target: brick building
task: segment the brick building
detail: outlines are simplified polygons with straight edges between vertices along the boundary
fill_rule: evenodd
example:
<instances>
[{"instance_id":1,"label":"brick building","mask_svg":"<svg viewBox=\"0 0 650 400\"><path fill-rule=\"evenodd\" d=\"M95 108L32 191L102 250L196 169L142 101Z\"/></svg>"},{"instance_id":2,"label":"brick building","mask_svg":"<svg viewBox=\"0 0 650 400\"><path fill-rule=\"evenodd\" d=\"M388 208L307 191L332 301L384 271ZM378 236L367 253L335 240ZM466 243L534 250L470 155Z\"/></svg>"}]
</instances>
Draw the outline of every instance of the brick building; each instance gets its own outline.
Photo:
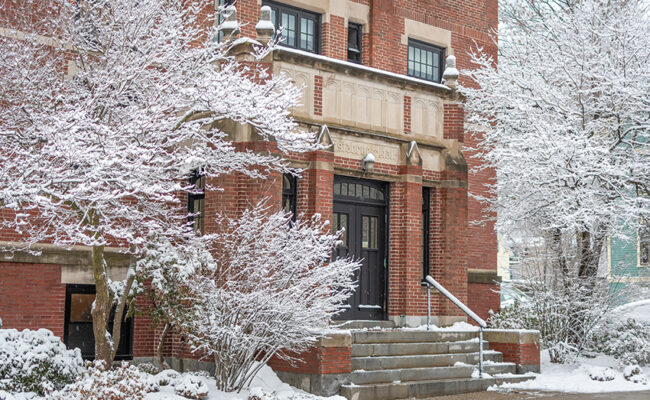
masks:
<instances>
[{"instance_id":1,"label":"brick building","mask_svg":"<svg viewBox=\"0 0 650 400\"><path fill-rule=\"evenodd\" d=\"M445 60L457 59L458 69L470 67L467 52L476 43L496 57L496 48L489 36L497 26L497 1L403 0L239 0L235 3L243 37L257 38L256 26L262 5L270 6L272 23L284 26L284 44L265 60L273 73L286 73L303 90L302 105L292 111L301 128L316 132L324 150L289 157L292 165L305 169L298 179L287 176L260 182L232 174L214 183L224 189L189 200L203 211L204 230L210 231L210 216L218 212L236 213L261 196L270 196L285 208L307 216L316 213L331 217L334 227L345 227L347 234L338 254L352 254L365 260L359 276L360 286L341 319L370 320L390 320L398 326L418 326L426 320L427 304L426 289L421 282L428 273L481 316L499 308L499 297L495 290L497 244L492 225L470 224L482 216L481 205L468 197L468 192L481 193L481 185L494 177L494 171L485 170L479 174L467 172L475 164L465 149L476 141L464 125L462 102L456 90L453 72L444 82ZM48 328L72 345L83 345L85 335L93 335L88 315L82 312L93 300L92 276L85 249L61 250L43 244L41 256L16 253L11 258L0 255L0 315L6 328ZM123 357L152 358L156 342L150 321L138 316L126 326ZM443 325L467 318L451 303L436 293L432 294L432 322ZM250 127L232 126L231 138L238 148L264 151L268 144L257 140ZM110 273L123 275L127 261L116 250ZM170 353L180 345L180 339L175 337L169 345ZM15 237L0 237L2 241L20 240Z\"/></svg>"}]
</instances>

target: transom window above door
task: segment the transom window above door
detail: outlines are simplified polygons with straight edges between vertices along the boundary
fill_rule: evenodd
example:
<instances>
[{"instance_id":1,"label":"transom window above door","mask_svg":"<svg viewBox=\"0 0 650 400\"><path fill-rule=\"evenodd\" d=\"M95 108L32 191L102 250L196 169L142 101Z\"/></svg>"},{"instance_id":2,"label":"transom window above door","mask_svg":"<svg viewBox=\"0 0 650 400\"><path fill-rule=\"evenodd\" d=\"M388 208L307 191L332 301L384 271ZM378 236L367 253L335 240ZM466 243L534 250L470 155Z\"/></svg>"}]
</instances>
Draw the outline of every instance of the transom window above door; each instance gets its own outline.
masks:
<instances>
[{"instance_id":1,"label":"transom window above door","mask_svg":"<svg viewBox=\"0 0 650 400\"><path fill-rule=\"evenodd\" d=\"M271 19L276 29L282 28L282 36L281 45L298 49L314 53L320 53L320 47L321 17L319 14L298 8L271 1L264 1L263 4L271 8Z\"/></svg>"}]
</instances>

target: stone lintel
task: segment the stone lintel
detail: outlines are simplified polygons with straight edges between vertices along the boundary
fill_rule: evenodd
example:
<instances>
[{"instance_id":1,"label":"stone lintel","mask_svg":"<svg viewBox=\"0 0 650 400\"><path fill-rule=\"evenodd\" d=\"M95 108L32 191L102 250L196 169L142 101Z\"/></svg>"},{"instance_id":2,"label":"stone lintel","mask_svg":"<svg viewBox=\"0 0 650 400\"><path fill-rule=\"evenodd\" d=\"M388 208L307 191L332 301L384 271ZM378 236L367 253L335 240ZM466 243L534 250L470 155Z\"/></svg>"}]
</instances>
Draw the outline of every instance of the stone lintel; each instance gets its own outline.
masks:
<instances>
[{"instance_id":1,"label":"stone lintel","mask_svg":"<svg viewBox=\"0 0 650 400\"><path fill-rule=\"evenodd\" d=\"M502 278L498 275L496 270L472 269L468 269L468 283L472 283L493 284L496 282L501 282Z\"/></svg>"},{"instance_id":2,"label":"stone lintel","mask_svg":"<svg viewBox=\"0 0 650 400\"><path fill-rule=\"evenodd\" d=\"M531 344L540 344L540 332L536 330L518 330L496 329L484 329L483 334L484 340L495 343Z\"/></svg>"},{"instance_id":3,"label":"stone lintel","mask_svg":"<svg viewBox=\"0 0 650 400\"><path fill-rule=\"evenodd\" d=\"M69 248L60 247L50 244L36 244L31 246L31 250L41 253L39 254L33 254L24 250L18 250L25 244L9 242L0 242L0 247L11 248L16 248L15 252L0 252L0 261L19 263L55 264L62 265L90 267L90 256L91 248L87 246L73 246ZM128 267L131 259L130 255L126 253L126 249L114 247L105 247L104 250L106 260L108 264L114 267Z\"/></svg>"},{"instance_id":4,"label":"stone lintel","mask_svg":"<svg viewBox=\"0 0 650 400\"><path fill-rule=\"evenodd\" d=\"M343 331L342 332L330 333L318 339L314 346L317 347L331 348L332 347L351 347L351 333Z\"/></svg>"}]
</instances>

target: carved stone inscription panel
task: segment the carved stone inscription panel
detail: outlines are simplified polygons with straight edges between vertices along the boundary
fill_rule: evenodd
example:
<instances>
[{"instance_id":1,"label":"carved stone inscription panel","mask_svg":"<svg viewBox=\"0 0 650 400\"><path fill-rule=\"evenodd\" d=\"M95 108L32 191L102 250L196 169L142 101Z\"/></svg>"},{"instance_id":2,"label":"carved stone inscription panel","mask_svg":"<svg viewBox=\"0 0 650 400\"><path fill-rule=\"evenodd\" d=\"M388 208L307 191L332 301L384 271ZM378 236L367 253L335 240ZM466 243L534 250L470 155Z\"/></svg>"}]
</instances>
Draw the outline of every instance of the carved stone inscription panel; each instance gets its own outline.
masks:
<instances>
[{"instance_id":1,"label":"carved stone inscription panel","mask_svg":"<svg viewBox=\"0 0 650 400\"><path fill-rule=\"evenodd\" d=\"M400 164L400 148L398 144L394 143L383 143L373 139L350 136L332 132L332 137L334 144L334 154L337 156L361 160L365 155L370 153L374 154L377 162L397 165Z\"/></svg>"}]
</instances>

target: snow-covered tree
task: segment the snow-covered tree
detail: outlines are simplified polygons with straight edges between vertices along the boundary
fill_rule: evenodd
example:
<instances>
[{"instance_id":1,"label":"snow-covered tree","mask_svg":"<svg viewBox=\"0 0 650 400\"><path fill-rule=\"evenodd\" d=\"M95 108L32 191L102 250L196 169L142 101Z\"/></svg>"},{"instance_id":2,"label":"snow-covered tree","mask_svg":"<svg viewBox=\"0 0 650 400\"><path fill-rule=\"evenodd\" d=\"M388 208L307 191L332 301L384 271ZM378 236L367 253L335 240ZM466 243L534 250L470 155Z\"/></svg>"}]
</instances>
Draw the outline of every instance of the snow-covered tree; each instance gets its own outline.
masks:
<instances>
[{"instance_id":1,"label":"snow-covered tree","mask_svg":"<svg viewBox=\"0 0 650 400\"><path fill-rule=\"evenodd\" d=\"M133 261L144 255L149 240L163 237L182 253L196 235L188 225L182 194L194 189L187 184L191 172L199 168L208 179L236 171L255 178L286 169L278 156L235 150L220 127L223 120L251 126L260 137L273 140L281 151L300 151L314 149L312 134L298 132L288 110L299 103L299 91L282 75L267 76L263 70L248 62L245 67L227 55L233 41L218 42L213 0L102 0L84 1L50 0L5 0L0 8L0 205L0 229L17 231L21 244L3 247L4 251L27 249L44 242L67 248L76 245L89 246L97 296L92 311L96 359L112 362L118 347L122 317L132 296L138 265L132 261L126 280L117 282L109 280L105 248L113 245L132 255ZM270 49L258 45L250 58L261 59ZM107 331L112 307L116 309L112 333Z\"/></svg>"},{"instance_id":2,"label":"snow-covered tree","mask_svg":"<svg viewBox=\"0 0 650 400\"><path fill-rule=\"evenodd\" d=\"M482 134L478 149L484 167L497 167L497 184L492 187L492 197L487 200L498 214L497 226L501 231L522 230L544 238L551 246L557 274L594 277L607 235L623 236L628 232L635 232L641 219L650 217L650 61L648 3L640 0L505 0L500 3L499 59L497 68L491 58L479 50L472 56L476 68L465 72L473 83L460 89L467 99L466 107L469 123ZM573 249L572 256L562 253L567 248Z\"/></svg>"},{"instance_id":3,"label":"snow-covered tree","mask_svg":"<svg viewBox=\"0 0 650 400\"><path fill-rule=\"evenodd\" d=\"M361 264L348 258L329 259L341 233L323 234L328 228L329 221L324 221L317 215L310 219L301 218L292 223L292 215L284 212L270 213L266 202L262 202L252 209L245 211L242 218L218 217L216 233L203 236L194 249L186 246L181 253L169 243L157 242L150 247L150 254L140 261L143 269L154 268L151 288L161 293L169 293L168 286L176 289L174 297L161 296L159 306L169 311L165 313L168 323L178 332L186 336L193 352L215 361L217 387L226 391L239 390L248 384L265 362L274 356L290 361L300 352L306 350L328 327L331 317L343 310L342 306L354 290L354 272ZM191 253L210 255L201 260ZM211 248L212 252L201 251L205 247Z\"/></svg>"}]
</instances>

